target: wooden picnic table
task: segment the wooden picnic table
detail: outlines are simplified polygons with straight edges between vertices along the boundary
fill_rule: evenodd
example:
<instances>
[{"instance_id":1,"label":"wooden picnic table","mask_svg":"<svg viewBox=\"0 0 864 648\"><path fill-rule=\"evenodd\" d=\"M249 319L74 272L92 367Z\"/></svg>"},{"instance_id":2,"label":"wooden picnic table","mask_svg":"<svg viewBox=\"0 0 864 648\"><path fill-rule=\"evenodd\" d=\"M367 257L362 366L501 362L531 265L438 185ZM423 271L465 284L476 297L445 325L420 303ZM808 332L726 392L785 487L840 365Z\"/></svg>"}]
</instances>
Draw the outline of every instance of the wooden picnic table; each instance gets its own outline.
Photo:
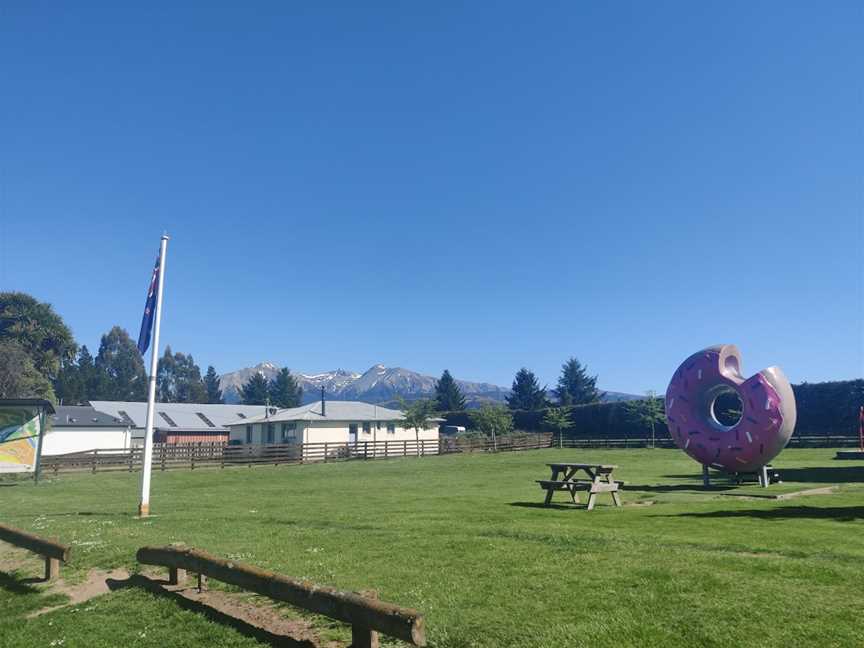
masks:
<instances>
[{"instance_id":1,"label":"wooden picnic table","mask_svg":"<svg viewBox=\"0 0 864 648\"><path fill-rule=\"evenodd\" d=\"M588 492L587 510L593 510L598 493L610 493L615 506L622 506L619 491L622 482L613 480L612 474L617 465L590 463L547 463L552 471L551 479L547 480L536 480L542 489L546 491L545 505L550 505L554 492L563 490L569 493L572 501L576 504L580 503L578 491L583 490ZM579 473L586 473L587 479L579 477Z\"/></svg>"}]
</instances>

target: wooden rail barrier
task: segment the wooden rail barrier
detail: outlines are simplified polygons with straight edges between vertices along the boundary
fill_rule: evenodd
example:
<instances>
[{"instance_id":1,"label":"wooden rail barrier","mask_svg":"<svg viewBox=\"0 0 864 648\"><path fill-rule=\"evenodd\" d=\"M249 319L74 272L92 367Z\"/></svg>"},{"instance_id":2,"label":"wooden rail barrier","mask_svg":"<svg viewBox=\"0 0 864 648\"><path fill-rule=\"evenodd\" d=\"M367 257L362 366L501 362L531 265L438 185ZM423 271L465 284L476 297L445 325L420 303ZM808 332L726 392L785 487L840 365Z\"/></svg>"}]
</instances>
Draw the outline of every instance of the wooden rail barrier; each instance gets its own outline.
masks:
<instances>
[{"instance_id":1,"label":"wooden rail barrier","mask_svg":"<svg viewBox=\"0 0 864 648\"><path fill-rule=\"evenodd\" d=\"M153 469L159 471L178 469L192 469L288 465L306 463L358 460L374 460L408 457L422 458L457 453L521 451L548 448L568 449L617 448L643 448L652 446L651 438L642 435L619 437L554 436L550 433L518 433L499 437L494 443L487 437L446 437L423 440L389 440L292 444L236 445L220 443L155 444L153 456ZM62 472L89 472L136 471L141 469L143 448L109 449L64 455L42 457L42 473L58 475ZM793 435L788 447L858 447L858 437L850 435L827 435L803 436ZM659 436L652 442L656 448L675 448L675 443L667 436Z\"/></svg>"},{"instance_id":2,"label":"wooden rail barrier","mask_svg":"<svg viewBox=\"0 0 864 648\"><path fill-rule=\"evenodd\" d=\"M141 547L135 556L141 564L169 567L170 583L179 584L184 580L187 571L222 581L282 602L339 620L352 625L352 648L378 648L378 632L420 646L426 646L424 617L420 612L388 603L356 593L352 593L289 578L282 575L238 562L228 561L196 549L179 546Z\"/></svg>"},{"instance_id":3,"label":"wooden rail barrier","mask_svg":"<svg viewBox=\"0 0 864 648\"><path fill-rule=\"evenodd\" d=\"M45 561L45 580L49 581L59 576L60 562L68 563L71 548L67 546L6 525L0 524L0 540L28 550L43 557Z\"/></svg>"}]
</instances>

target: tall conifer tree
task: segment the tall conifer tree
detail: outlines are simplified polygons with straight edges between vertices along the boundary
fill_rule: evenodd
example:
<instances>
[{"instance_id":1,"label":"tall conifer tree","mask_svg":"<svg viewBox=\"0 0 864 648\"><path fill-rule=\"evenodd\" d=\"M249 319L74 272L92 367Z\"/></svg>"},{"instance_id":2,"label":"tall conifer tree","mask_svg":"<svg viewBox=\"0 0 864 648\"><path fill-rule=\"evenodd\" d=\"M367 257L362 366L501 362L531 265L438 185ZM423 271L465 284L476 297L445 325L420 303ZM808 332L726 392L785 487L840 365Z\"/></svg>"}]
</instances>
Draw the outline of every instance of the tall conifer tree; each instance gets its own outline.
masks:
<instances>
[{"instance_id":1,"label":"tall conifer tree","mask_svg":"<svg viewBox=\"0 0 864 648\"><path fill-rule=\"evenodd\" d=\"M440 379L436 383L435 389L436 393L435 399L437 403L437 407L439 411L463 411L466 406L465 398L456 382L448 370L445 369Z\"/></svg>"},{"instance_id":2,"label":"tall conifer tree","mask_svg":"<svg viewBox=\"0 0 864 648\"><path fill-rule=\"evenodd\" d=\"M583 366L576 357L572 357L563 364L556 391L555 392L562 406L567 406L597 402L602 398L602 393L597 390L596 386L597 376L589 376L587 366Z\"/></svg>"},{"instance_id":3,"label":"tall conifer tree","mask_svg":"<svg viewBox=\"0 0 864 648\"><path fill-rule=\"evenodd\" d=\"M539 410L548 406L545 387L541 388L535 375L526 368L522 367L517 373L513 382L510 395L506 399L509 408L515 410Z\"/></svg>"},{"instance_id":4,"label":"tall conifer tree","mask_svg":"<svg viewBox=\"0 0 864 648\"><path fill-rule=\"evenodd\" d=\"M301 404L303 391L297 381L288 368L282 368L273 380L269 383L269 391L270 403L274 406L280 408L288 408L297 407Z\"/></svg>"},{"instance_id":5,"label":"tall conifer tree","mask_svg":"<svg viewBox=\"0 0 864 648\"><path fill-rule=\"evenodd\" d=\"M214 367L211 364L208 368L204 378L204 382L207 398L206 402L212 404L222 404L224 401L220 387L220 377L216 372Z\"/></svg>"},{"instance_id":6,"label":"tall conifer tree","mask_svg":"<svg viewBox=\"0 0 864 648\"><path fill-rule=\"evenodd\" d=\"M267 379L259 372L255 372L247 382L240 387L240 395L242 403L248 405L265 405L269 397L269 385Z\"/></svg>"}]
</instances>

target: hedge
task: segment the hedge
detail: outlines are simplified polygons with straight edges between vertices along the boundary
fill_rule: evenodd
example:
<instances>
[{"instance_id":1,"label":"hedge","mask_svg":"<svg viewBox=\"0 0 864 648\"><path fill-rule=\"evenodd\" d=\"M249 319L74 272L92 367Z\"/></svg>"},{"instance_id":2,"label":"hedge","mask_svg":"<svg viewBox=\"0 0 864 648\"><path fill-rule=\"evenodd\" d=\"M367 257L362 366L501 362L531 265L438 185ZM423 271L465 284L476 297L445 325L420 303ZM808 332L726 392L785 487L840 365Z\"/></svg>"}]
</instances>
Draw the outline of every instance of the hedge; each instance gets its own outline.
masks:
<instances>
[{"instance_id":1,"label":"hedge","mask_svg":"<svg viewBox=\"0 0 864 648\"><path fill-rule=\"evenodd\" d=\"M858 428L858 410L864 403L864 379L818 383L804 383L793 386L797 408L797 420L795 435L806 436L833 435L856 435ZM609 402L570 407L571 428L565 432L565 437L576 438L612 438L645 437L651 431L628 415L627 402ZM543 425L546 410L532 411L514 410L514 429L522 431L551 431ZM448 425L471 427L470 410L442 413ZM668 427L662 423L655 426L655 435L658 440L669 437Z\"/></svg>"}]
</instances>

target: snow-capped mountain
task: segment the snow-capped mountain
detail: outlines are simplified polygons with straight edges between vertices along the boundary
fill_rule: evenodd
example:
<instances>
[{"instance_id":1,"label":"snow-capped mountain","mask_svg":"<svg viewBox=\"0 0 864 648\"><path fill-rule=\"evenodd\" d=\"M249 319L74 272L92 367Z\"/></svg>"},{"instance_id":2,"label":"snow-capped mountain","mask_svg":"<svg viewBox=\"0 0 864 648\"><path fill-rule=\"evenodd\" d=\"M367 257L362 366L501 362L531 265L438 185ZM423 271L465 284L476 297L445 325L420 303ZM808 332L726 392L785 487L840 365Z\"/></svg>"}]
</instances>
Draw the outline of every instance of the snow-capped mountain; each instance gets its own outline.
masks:
<instances>
[{"instance_id":1,"label":"snow-capped mountain","mask_svg":"<svg viewBox=\"0 0 864 648\"><path fill-rule=\"evenodd\" d=\"M320 398L320 389L324 388L326 397L332 400L356 400L378 404L396 401L401 397L410 400L432 396L437 378L398 367L387 367L378 363L362 374L341 369L315 374L307 374L291 371L303 389L305 403ZM228 373L222 375L220 384L226 403L239 402L239 390L255 373L259 373L269 380L273 379L280 369L275 363L263 362L255 366ZM457 381L468 402L493 401L503 401L509 390L489 383Z\"/></svg>"},{"instance_id":2,"label":"snow-capped mountain","mask_svg":"<svg viewBox=\"0 0 864 648\"><path fill-rule=\"evenodd\" d=\"M401 398L409 401L433 396L437 378L399 367L387 367L377 363L362 374L341 369L315 374L307 374L291 371L303 389L303 402L307 403L319 399L322 386L329 400L353 400L395 406ZM239 393L240 387L248 381L255 372L260 373L269 380L273 379L280 369L275 363L263 362L255 366L228 373L222 375L220 384L226 403L240 402ZM511 390L490 383L456 380L469 407L476 406L485 401L502 403ZM628 400L642 398L639 396L617 392L606 392L603 401Z\"/></svg>"}]
</instances>

